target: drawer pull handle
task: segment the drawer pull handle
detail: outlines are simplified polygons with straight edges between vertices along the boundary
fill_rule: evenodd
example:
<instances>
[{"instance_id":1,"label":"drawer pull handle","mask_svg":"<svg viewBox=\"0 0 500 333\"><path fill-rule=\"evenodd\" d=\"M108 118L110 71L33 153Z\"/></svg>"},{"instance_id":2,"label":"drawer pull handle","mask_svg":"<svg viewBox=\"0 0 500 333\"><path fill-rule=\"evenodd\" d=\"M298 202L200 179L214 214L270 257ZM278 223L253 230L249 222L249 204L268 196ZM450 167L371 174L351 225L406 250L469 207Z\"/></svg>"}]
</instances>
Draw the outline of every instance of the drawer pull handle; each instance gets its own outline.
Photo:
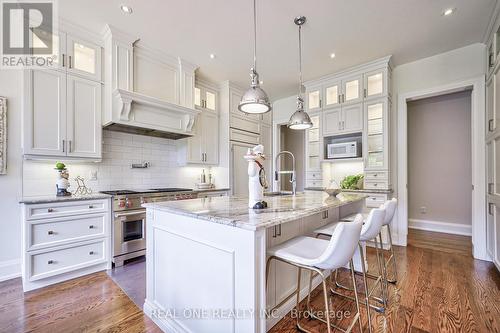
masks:
<instances>
[{"instance_id":1,"label":"drawer pull handle","mask_svg":"<svg viewBox=\"0 0 500 333\"><path fill-rule=\"evenodd\" d=\"M379 175L375 174L372 176L376 177Z\"/></svg>"},{"instance_id":2,"label":"drawer pull handle","mask_svg":"<svg viewBox=\"0 0 500 333\"><path fill-rule=\"evenodd\" d=\"M93 205L89 205L88 207L89 209L93 209L94 208Z\"/></svg>"},{"instance_id":3,"label":"drawer pull handle","mask_svg":"<svg viewBox=\"0 0 500 333\"><path fill-rule=\"evenodd\" d=\"M54 264L56 262L53 260L48 260L47 264L48 262L49 266L50 264Z\"/></svg>"},{"instance_id":4,"label":"drawer pull handle","mask_svg":"<svg viewBox=\"0 0 500 333\"><path fill-rule=\"evenodd\" d=\"M91 251L90 250L89 255L93 255L96 253L93 251Z\"/></svg>"},{"instance_id":5,"label":"drawer pull handle","mask_svg":"<svg viewBox=\"0 0 500 333\"><path fill-rule=\"evenodd\" d=\"M54 235L55 233L55 232L51 230L47 232L49 236L50 235Z\"/></svg>"},{"instance_id":6,"label":"drawer pull handle","mask_svg":"<svg viewBox=\"0 0 500 333\"><path fill-rule=\"evenodd\" d=\"M371 199L373 200L377 200L377 198L372 197Z\"/></svg>"},{"instance_id":7,"label":"drawer pull handle","mask_svg":"<svg viewBox=\"0 0 500 333\"><path fill-rule=\"evenodd\" d=\"M97 228L93 225L89 225L89 229L94 229Z\"/></svg>"},{"instance_id":8,"label":"drawer pull handle","mask_svg":"<svg viewBox=\"0 0 500 333\"><path fill-rule=\"evenodd\" d=\"M372 184L376 187L379 185L376 183Z\"/></svg>"},{"instance_id":9,"label":"drawer pull handle","mask_svg":"<svg viewBox=\"0 0 500 333\"><path fill-rule=\"evenodd\" d=\"M48 208L47 211L48 213L52 213L54 211L53 208Z\"/></svg>"}]
</instances>

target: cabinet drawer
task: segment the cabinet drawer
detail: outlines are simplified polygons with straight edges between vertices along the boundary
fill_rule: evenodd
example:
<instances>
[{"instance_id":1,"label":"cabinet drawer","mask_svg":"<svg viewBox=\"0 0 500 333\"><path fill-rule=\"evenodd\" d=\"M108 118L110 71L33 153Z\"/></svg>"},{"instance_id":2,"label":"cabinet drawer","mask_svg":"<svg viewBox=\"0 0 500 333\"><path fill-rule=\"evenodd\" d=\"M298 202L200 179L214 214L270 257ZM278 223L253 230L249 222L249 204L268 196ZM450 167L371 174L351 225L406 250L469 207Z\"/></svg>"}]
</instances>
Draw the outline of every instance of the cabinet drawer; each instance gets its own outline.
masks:
<instances>
[{"instance_id":1,"label":"cabinet drawer","mask_svg":"<svg viewBox=\"0 0 500 333\"><path fill-rule=\"evenodd\" d=\"M97 242L88 243L76 246L64 248L60 248L50 251L27 255L28 266L29 272L28 277L30 281L37 280L79 269L101 263L106 260L105 252L106 248L104 239Z\"/></svg>"},{"instance_id":2,"label":"cabinet drawer","mask_svg":"<svg viewBox=\"0 0 500 333\"><path fill-rule=\"evenodd\" d=\"M233 128L242 130L256 133L260 133L260 123L255 121L253 121L250 119L245 119L237 116L231 115L230 120L230 127Z\"/></svg>"},{"instance_id":3,"label":"cabinet drawer","mask_svg":"<svg viewBox=\"0 0 500 333\"><path fill-rule=\"evenodd\" d=\"M306 183L306 187L309 188L314 188L323 187L323 182L320 180L316 181L312 180L307 180Z\"/></svg>"},{"instance_id":4,"label":"cabinet drawer","mask_svg":"<svg viewBox=\"0 0 500 333\"><path fill-rule=\"evenodd\" d=\"M105 236L105 224L107 220L107 214L100 214L98 215L69 217L57 219L49 219L38 221L35 223L28 223L29 236L28 250L41 247L59 245L63 243L74 241L81 241L90 238Z\"/></svg>"},{"instance_id":5,"label":"cabinet drawer","mask_svg":"<svg viewBox=\"0 0 500 333\"><path fill-rule=\"evenodd\" d=\"M247 143L254 144L256 145L260 143L260 136L257 134L239 130L230 128L230 140Z\"/></svg>"},{"instance_id":6,"label":"cabinet drawer","mask_svg":"<svg viewBox=\"0 0 500 333\"><path fill-rule=\"evenodd\" d=\"M366 171L365 174L365 180L377 182L378 181L383 180L387 181L389 179L389 175L387 171Z\"/></svg>"},{"instance_id":7,"label":"cabinet drawer","mask_svg":"<svg viewBox=\"0 0 500 333\"><path fill-rule=\"evenodd\" d=\"M76 201L60 203L52 203L32 205L26 205L26 220L30 220L48 218L59 217L80 214L86 214L104 212L108 210L107 200L100 200L96 201L90 200L84 201Z\"/></svg>"},{"instance_id":8,"label":"cabinet drawer","mask_svg":"<svg viewBox=\"0 0 500 333\"><path fill-rule=\"evenodd\" d=\"M365 199L367 208L377 208L381 205L386 201L387 197L385 194L373 194L371 195L370 195Z\"/></svg>"},{"instance_id":9,"label":"cabinet drawer","mask_svg":"<svg viewBox=\"0 0 500 333\"><path fill-rule=\"evenodd\" d=\"M322 172L307 172L306 175L306 179L311 181L322 180Z\"/></svg>"},{"instance_id":10,"label":"cabinet drawer","mask_svg":"<svg viewBox=\"0 0 500 333\"><path fill-rule=\"evenodd\" d=\"M387 180L375 181L367 181L365 180L364 184L364 188L368 190L373 189L388 189L388 182Z\"/></svg>"}]
</instances>

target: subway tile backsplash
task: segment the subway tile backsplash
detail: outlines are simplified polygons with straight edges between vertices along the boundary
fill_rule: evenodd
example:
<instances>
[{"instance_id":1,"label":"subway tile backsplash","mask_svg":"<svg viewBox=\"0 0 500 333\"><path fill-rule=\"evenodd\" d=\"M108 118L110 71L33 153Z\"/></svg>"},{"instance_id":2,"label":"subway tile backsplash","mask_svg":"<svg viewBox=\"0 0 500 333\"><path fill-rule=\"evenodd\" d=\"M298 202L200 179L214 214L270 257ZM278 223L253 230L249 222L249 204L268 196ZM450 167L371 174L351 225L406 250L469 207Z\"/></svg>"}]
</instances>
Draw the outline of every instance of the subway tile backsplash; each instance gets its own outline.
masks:
<instances>
[{"instance_id":1,"label":"subway tile backsplash","mask_svg":"<svg viewBox=\"0 0 500 333\"><path fill-rule=\"evenodd\" d=\"M86 163L61 160L67 165L70 174L71 192L76 189L75 177L80 176L84 178L88 187L95 191L115 189L141 189L163 187L181 187L194 188L203 167L199 166L179 167L177 161L176 141L167 139L150 137L104 130L103 132L102 163ZM57 177L57 173L54 169L56 161L38 161L26 160L23 164L23 196L35 196L55 194L55 184ZM150 162L151 166L146 169L132 169L130 164L144 162ZM91 174L97 172L97 180L90 180ZM213 168L212 172L214 175L217 168Z\"/></svg>"}]
</instances>

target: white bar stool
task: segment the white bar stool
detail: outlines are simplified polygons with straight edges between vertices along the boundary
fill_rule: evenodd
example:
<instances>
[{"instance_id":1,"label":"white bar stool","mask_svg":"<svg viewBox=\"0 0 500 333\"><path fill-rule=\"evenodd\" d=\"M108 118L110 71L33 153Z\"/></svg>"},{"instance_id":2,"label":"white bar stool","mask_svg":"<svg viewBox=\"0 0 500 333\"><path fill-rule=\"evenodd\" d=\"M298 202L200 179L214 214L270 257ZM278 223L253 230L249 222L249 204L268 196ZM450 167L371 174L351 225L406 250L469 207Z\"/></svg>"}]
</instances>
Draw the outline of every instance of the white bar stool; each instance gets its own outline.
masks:
<instances>
[{"instance_id":1,"label":"white bar stool","mask_svg":"<svg viewBox=\"0 0 500 333\"><path fill-rule=\"evenodd\" d=\"M311 332L300 325L300 282L302 269L310 270L310 277L308 301L308 314L312 317L321 321L327 325L327 332L330 333L332 328L338 329L344 332L351 332L357 320L359 324L360 332L362 332L362 325L360 315L359 301L357 295L355 283L354 268L352 258L359 240L363 219L360 214L351 223L339 223L330 240L326 240L303 236L294 238L268 250L269 257L267 261L266 278L266 284L268 279L269 269L271 260L278 260L289 264L298 267L296 298L297 321L296 324L299 330L305 332ZM354 284L355 296L355 300L357 312L347 329L343 329L335 325L330 322L329 296L326 279L325 270L335 270L347 264L350 264L352 280ZM311 284L314 272L322 278L323 290L325 305L326 320L322 319L315 315L310 307L310 302Z\"/></svg>"},{"instance_id":2,"label":"white bar stool","mask_svg":"<svg viewBox=\"0 0 500 333\"><path fill-rule=\"evenodd\" d=\"M372 332L372 328L370 310L372 308L379 312L384 312L387 298L385 276L382 266L377 238L385 220L385 208L380 208L378 209L372 209L363 224L358 245L359 254L361 259L361 267L363 279L365 299L361 303L365 305L367 308L368 323L369 331ZM377 259L379 271L379 275L375 277L375 282L370 290L368 285L365 261L363 250L363 244L371 240L375 240L377 255ZM345 222L335 222L314 231L318 236L326 236L331 237L340 223L347 223ZM382 297L379 298L372 295L374 291L379 285L381 289ZM337 282L337 270L335 273L335 282L337 287L353 291L353 289L343 286ZM351 299L352 297L338 292L331 288L332 293ZM383 306L377 306L371 303L369 299L373 299L383 304Z\"/></svg>"},{"instance_id":3,"label":"white bar stool","mask_svg":"<svg viewBox=\"0 0 500 333\"><path fill-rule=\"evenodd\" d=\"M395 214L397 206L397 198L392 199L387 201L382 205L386 211L386 215L383 227L386 226L388 230L389 243L390 249L390 254L389 258L385 261L384 251L382 247L382 253L384 268L386 272L387 282L394 284L397 282L397 271L394 251L392 239L391 229L390 225ZM389 278L387 275L388 266L392 260L393 278ZM341 219L341 221L347 222L349 221L353 221L356 215L354 214Z\"/></svg>"}]
</instances>

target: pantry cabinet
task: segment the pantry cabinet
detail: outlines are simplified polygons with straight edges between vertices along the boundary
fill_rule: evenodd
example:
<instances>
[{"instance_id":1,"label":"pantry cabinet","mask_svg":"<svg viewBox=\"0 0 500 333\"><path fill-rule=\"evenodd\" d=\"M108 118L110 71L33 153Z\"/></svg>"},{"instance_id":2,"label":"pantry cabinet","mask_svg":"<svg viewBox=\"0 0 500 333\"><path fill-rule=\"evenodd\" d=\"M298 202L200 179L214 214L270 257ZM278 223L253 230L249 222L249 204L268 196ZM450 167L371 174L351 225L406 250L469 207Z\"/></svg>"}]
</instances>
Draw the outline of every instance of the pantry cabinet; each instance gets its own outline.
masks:
<instances>
[{"instance_id":1,"label":"pantry cabinet","mask_svg":"<svg viewBox=\"0 0 500 333\"><path fill-rule=\"evenodd\" d=\"M31 70L25 72L25 99L23 137L24 155L63 157L88 158L101 158L101 84L87 79L71 76L59 71L51 70Z\"/></svg>"}]
</instances>

